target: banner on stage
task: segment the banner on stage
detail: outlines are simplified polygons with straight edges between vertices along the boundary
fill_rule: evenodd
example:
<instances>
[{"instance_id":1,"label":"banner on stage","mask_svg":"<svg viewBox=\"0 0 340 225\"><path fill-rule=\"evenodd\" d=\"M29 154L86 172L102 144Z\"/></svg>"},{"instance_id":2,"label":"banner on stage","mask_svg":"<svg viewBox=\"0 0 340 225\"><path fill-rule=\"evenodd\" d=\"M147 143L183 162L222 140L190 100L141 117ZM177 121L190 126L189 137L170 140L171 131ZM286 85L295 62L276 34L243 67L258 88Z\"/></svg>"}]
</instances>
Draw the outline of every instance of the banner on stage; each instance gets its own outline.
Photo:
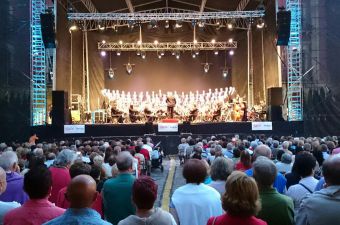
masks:
<instances>
[{"instance_id":1,"label":"banner on stage","mask_svg":"<svg viewBox=\"0 0 340 225\"><path fill-rule=\"evenodd\" d=\"M178 132L178 123L158 123L158 132Z\"/></svg>"},{"instance_id":2,"label":"banner on stage","mask_svg":"<svg viewBox=\"0 0 340 225\"><path fill-rule=\"evenodd\" d=\"M272 126L272 122L252 122L252 130L255 131L271 131L273 129Z\"/></svg>"},{"instance_id":3,"label":"banner on stage","mask_svg":"<svg viewBox=\"0 0 340 225\"><path fill-rule=\"evenodd\" d=\"M85 125L64 125L64 134L84 134L85 132Z\"/></svg>"}]
</instances>

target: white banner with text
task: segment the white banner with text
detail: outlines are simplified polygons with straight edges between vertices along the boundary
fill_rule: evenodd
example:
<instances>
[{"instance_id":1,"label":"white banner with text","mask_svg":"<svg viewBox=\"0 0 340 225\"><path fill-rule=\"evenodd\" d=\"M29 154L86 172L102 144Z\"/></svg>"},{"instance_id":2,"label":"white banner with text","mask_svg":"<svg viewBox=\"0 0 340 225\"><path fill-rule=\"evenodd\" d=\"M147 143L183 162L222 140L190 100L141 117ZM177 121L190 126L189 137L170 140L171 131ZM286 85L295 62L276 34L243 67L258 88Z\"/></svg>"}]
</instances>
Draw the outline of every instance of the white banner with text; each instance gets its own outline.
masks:
<instances>
[{"instance_id":1,"label":"white banner with text","mask_svg":"<svg viewBox=\"0 0 340 225\"><path fill-rule=\"evenodd\" d=\"M271 131L273 129L272 124L272 122L252 122L252 130L255 131Z\"/></svg>"},{"instance_id":2,"label":"white banner with text","mask_svg":"<svg viewBox=\"0 0 340 225\"><path fill-rule=\"evenodd\" d=\"M178 132L178 123L158 123L158 132Z\"/></svg>"},{"instance_id":3,"label":"white banner with text","mask_svg":"<svg viewBox=\"0 0 340 225\"><path fill-rule=\"evenodd\" d=\"M85 125L64 125L64 134L84 134L85 132Z\"/></svg>"}]
</instances>

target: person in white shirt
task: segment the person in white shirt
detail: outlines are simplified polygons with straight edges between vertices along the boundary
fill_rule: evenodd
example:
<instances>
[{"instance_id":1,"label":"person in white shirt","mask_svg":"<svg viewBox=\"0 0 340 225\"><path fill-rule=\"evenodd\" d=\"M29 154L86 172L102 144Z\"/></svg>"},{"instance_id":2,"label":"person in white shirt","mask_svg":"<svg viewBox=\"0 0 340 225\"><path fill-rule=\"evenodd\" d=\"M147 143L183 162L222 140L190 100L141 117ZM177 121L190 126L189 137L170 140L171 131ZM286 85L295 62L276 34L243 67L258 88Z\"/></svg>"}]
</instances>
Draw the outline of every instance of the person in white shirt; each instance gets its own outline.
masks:
<instances>
[{"instance_id":1,"label":"person in white shirt","mask_svg":"<svg viewBox=\"0 0 340 225\"><path fill-rule=\"evenodd\" d=\"M194 159L189 159L184 165L183 171L183 175L186 180L187 184L175 190L174 194L172 196L170 206L170 212L174 217L177 223L183 225L199 225L206 224L209 218L213 216L217 216L222 214L223 212L221 204L220 193L213 188L208 186L203 183L208 174L206 166L202 160Z\"/></svg>"},{"instance_id":2,"label":"person in white shirt","mask_svg":"<svg viewBox=\"0 0 340 225\"><path fill-rule=\"evenodd\" d=\"M307 152L302 152L296 156L295 161L295 165L296 171L302 178L299 182L298 184L290 186L286 194L288 196L292 198L294 202L294 208L296 212L299 210L302 199L308 195L308 194L312 194L318 182L318 180L314 178L314 169L316 164L316 160L313 155Z\"/></svg>"},{"instance_id":3,"label":"person in white shirt","mask_svg":"<svg viewBox=\"0 0 340 225\"><path fill-rule=\"evenodd\" d=\"M3 219L5 214L9 211L15 208L20 207L20 204L16 202L6 202L0 201L0 224L3 224ZM5 191L7 187L6 174L3 168L0 167L0 195Z\"/></svg>"}]
</instances>

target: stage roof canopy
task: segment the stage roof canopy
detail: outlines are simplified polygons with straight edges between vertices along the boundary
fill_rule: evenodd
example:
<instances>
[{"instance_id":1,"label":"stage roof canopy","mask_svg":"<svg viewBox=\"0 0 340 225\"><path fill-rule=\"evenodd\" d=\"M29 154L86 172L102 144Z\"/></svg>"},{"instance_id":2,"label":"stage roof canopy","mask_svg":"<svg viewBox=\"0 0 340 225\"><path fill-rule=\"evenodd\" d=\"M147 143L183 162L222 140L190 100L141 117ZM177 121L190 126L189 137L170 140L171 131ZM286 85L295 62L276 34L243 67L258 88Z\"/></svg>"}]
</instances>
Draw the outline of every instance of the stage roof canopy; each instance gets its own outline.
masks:
<instances>
[{"instance_id":1,"label":"stage roof canopy","mask_svg":"<svg viewBox=\"0 0 340 225\"><path fill-rule=\"evenodd\" d=\"M214 11L236 11L240 7L239 9L244 10L255 10L261 2L261 0L69 0L78 12L89 12L88 7L91 4L99 13L116 12L125 13L134 12L138 12L148 10L163 8L173 8L196 11L207 11L205 12ZM264 0L264 5L268 0Z\"/></svg>"}]
</instances>

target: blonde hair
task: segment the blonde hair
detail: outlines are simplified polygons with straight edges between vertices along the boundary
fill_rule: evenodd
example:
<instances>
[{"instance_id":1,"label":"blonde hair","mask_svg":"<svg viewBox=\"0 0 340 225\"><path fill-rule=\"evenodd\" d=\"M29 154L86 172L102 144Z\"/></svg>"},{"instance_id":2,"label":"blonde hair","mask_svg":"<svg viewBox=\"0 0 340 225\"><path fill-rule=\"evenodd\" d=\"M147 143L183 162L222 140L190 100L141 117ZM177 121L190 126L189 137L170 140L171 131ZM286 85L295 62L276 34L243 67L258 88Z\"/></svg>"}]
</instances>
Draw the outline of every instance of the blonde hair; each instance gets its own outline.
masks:
<instances>
[{"instance_id":1,"label":"blonde hair","mask_svg":"<svg viewBox=\"0 0 340 225\"><path fill-rule=\"evenodd\" d=\"M226 184L226 191L222 197L222 206L225 211L229 214L235 216L243 217L247 217L255 215L260 211L261 207L259 197L259 193L257 185L254 179L248 176L244 173L239 171L234 171L228 178Z\"/></svg>"}]
</instances>

